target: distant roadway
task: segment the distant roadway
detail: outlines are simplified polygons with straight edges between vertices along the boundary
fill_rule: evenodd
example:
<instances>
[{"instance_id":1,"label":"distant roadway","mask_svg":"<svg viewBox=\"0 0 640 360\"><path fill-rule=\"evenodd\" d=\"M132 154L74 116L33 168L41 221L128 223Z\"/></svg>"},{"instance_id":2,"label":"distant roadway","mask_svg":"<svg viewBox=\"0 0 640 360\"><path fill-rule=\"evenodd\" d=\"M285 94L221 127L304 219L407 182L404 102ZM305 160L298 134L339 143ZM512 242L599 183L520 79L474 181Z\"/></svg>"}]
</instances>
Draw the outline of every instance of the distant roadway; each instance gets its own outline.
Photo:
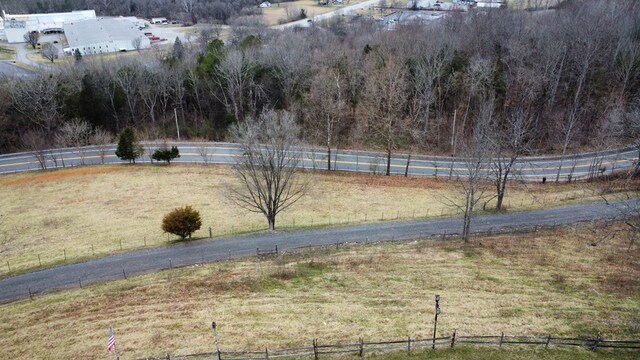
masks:
<instances>
[{"instance_id":1,"label":"distant roadway","mask_svg":"<svg viewBox=\"0 0 640 360\"><path fill-rule=\"evenodd\" d=\"M560 180L585 178L591 174L609 174L619 171L625 171L637 163L638 151L635 147L596 153L588 153L567 155L562 161L559 156L523 157L519 159L514 167L513 176L524 180L538 181L545 177L550 181L554 181L560 164L562 164ZM238 144L208 142L204 143L184 142L168 142L169 146L178 145L181 157L175 160L176 163L200 163L233 164L243 153ZM98 147L92 146L75 149L53 149L47 151L45 164L48 169L73 166L84 164L117 163L123 162L115 156L115 145L109 145L101 151ZM441 156L424 156L412 154L409 162L408 175L418 176L463 177L467 173L464 159ZM372 172L383 173L386 169L386 154L364 151L332 149L332 169L353 172ZM0 174L42 169L35 155L29 152L0 155ZM304 168L327 169L327 149L310 147L304 149ZM407 154L393 153L390 170L392 174L404 174L407 166ZM145 143L146 154L137 162L150 162L150 154L160 143ZM488 175L490 169L485 169Z\"/></svg>"},{"instance_id":2,"label":"distant roadway","mask_svg":"<svg viewBox=\"0 0 640 360\"><path fill-rule=\"evenodd\" d=\"M325 246L341 243L365 243L383 241L408 240L445 234L449 235L459 233L462 222L459 217L412 221L397 221L308 230L304 231L258 233L216 240L201 240L181 243L163 247L137 251L96 259L85 262L57 267L11 277L0 280L0 304L29 297L30 293L36 296L55 290L77 288L89 283L125 278L127 276L179 266L186 266L255 255L258 248L265 250L278 248L279 253L311 246ZM615 218L618 214L615 207L601 203L593 203L525 212L516 212L494 215L484 215L475 217L472 224L472 232L494 232L538 226L550 226L584 221ZM632 200L637 204L640 200Z\"/></svg>"}]
</instances>

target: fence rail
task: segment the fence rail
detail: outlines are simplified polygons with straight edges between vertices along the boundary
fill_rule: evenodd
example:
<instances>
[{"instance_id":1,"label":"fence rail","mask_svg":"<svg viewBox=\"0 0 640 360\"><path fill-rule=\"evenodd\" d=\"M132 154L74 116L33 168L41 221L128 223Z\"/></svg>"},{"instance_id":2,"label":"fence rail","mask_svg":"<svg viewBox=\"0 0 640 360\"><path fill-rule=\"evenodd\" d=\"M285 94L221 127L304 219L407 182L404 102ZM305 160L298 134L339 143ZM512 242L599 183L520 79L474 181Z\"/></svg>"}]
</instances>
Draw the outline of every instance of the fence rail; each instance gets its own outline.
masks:
<instances>
[{"instance_id":1,"label":"fence rail","mask_svg":"<svg viewBox=\"0 0 640 360\"><path fill-rule=\"evenodd\" d=\"M455 331L451 336L421 339L413 339L409 336L405 339L370 342L366 342L361 338L356 343L319 344L317 339L312 340L312 346L281 349L270 349L266 348L262 351L222 351L172 356L168 354L163 357L145 357L136 360L176 360L180 359L217 360L266 360L278 358L305 357L312 357L316 360L322 355L342 354L349 353L363 357L366 352L379 351L406 351L410 353L413 349L417 349L430 347L437 348L451 348L461 344L467 344L475 346L483 346L534 345L547 347L552 346L570 346L581 347L596 351L600 348L635 350L640 350L640 340L628 340L606 339L599 336L590 338L543 336L513 335L489 335L457 336Z\"/></svg>"}]
</instances>

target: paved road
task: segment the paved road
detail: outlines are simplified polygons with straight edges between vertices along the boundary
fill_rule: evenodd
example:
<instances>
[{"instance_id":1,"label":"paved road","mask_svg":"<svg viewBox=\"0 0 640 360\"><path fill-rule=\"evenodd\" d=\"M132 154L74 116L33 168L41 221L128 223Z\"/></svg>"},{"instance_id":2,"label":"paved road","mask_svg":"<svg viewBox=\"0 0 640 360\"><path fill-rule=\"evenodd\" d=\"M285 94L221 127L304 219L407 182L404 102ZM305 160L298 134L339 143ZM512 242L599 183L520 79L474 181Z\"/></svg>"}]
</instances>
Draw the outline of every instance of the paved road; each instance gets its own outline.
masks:
<instances>
[{"instance_id":1,"label":"paved road","mask_svg":"<svg viewBox=\"0 0 640 360\"><path fill-rule=\"evenodd\" d=\"M329 19L332 17L340 15L347 15L359 9L363 9L380 4L380 0L366 0L361 2L344 6L330 12L318 15L313 16L309 18L291 22L284 24L276 25L271 28L280 29L284 29L296 27L307 27L311 26L315 22L317 22Z\"/></svg>"},{"instance_id":2,"label":"paved road","mask_svg":"<svg viewBox=\"0 0 640 360\"><path fill-rule=\"evenodd\" d=\"M86 283L122 278L130 275L170 268L172 266L186 266L201 263L255 255L257 249L273 249L277 245L280 252L308 246L332 245L338 242L361 243L395 240L405 240L443 234L457 234L461 228L461 217L426 220L379 223L291 232L265 233L252 234L219 240L203 240L122 254L70 265L62 266L7 278L0 280L0 304L29 296L29 292L38 294L66 288L74 288ZM614 208L603 203L593 203L527 212L518 212L496 215L485 215L474 218L472 232L503 231L513 228L521 229L538 225L543 226L551 226L589 220L613 218L619 215Z\"/></svg>"},{"instance_id":3,"label":"paved road","mask_svg":"<svg viewBox=\"0 0 640 360\"><path fill-rule=\"evenodd\" d=\"M515 164L513 175L526 180L538 181L544 177L551 181L555 179L558 168L562 163L561 180L585 178L598 169L603 168L605 174L630 168L638 158L638 149L628 148L601 153L573 154L562 160L558 157L523 157ZM179 146L181 157L174 162L191 163L207 163L229 164L234 163L236 158L242 155L242 151L237 144L225 143L203 143L178 142L167 144ZM384 172L386 165L386 154L363 151L349 151L332 149L332 165L336 170L358 172ZM464 161L458 158L453 160L449 157L412 155L408 173L417 176L465 176L466 172ZM51 168L84 164L98 164L102 163L101 151L94 146L80 149L58 149L48 151L46 167ZM41 165L31 153L0 154L0 174L41 169ZM303 165L307 168L326 169L326 149L318 148L305 148L304 154L305 160ZM407 154L394 154L392 158L391 173L396 174L404 174L407 163ZM122 162L115 156L115 145L110 145L104 151L104 163L118 163ZM139 162L150 162L149 156L158 144L146 144L146 155Z\"/></svg>"}]
</instances>

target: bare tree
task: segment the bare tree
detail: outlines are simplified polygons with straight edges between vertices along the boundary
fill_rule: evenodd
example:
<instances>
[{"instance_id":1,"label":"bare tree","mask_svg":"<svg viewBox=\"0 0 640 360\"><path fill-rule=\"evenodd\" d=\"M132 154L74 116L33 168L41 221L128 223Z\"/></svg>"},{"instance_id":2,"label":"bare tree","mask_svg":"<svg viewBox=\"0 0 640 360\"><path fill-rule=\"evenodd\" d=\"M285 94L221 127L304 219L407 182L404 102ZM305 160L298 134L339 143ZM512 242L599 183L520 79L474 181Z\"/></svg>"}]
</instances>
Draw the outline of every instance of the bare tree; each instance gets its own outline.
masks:
<instances>
[{"instance_id":1,"label":"bare tree","mask_svg":"<svg viewBox=\"0 0 640 360\"><path fill-rule=\"evenodd\" d=\"M518 158L531 151L530 144L531 139L530 135L532 120L529 112L521 107L518 107L505 116L504 122L495 121L491 128L492 134L488 135L492 138L492 147L494 151L491 164L491 174L496 191L496 210L501 211L503 208L503 202L506 192L507 183L513 175L514 167Z\"/></svg>"},{"instance_id":2,"label":"bare tree","mask_svg":"<svg viewBox=\"0 0 640 360\"><path fill-rule=\"evenodd\" d=\"M403 113L406 103L406 94L408 87L406 70L400 58L382 55L369 60L369 76L366 83L366 88L362 105L367 108L366 112L369 116L369 127L371 131L373 140L383 145L387 156L386 175L390 176L391 160L392 152L396 149L405 129L403 125Z\"/></svg>"},{"instance_id":3,"label":"bare tree","mask_svg":"<svg viewBox=\"0 0 640 360\"><path fill-rule=\"evenodd\" d=\"M113 138L112 134L105 130L101 128L96 128L92 136L91 142L96 145L98 150L102 165L104 164L110 144L112 144Z\"/></svg>"},{"instance_id":4,"label":"bare tree","mask_svg":"<svg viewBox=\"0 0 640 360\"><path fill-rule=\"evenodd\" d=\"M55 59L59 58L58 57L59 52L58 48L54 45L49 43L45 43L42 49L41 53L43 57L49 60L53 63Z\"/></svg>"},{"instance_id":5,"label":"bare tree","mask_svg":"<svg viewBox=\"0 0 640 360\"><path fill-rule=\"evenodd\" d=\"M445 203L458 209L463 215L462 237L465 243L469 241L471 233L471 225L476 206L481 200L485 198L488 189L486 181L487 169L491 162L490 150L488 150L489 142L490 124L493 120L495 108L495 104L492 98L481 102L478 115L471 136L464 143L461 150L463 157L463 169L457 173L457 177L461 178L458 184L458 191L462 196L458 199L445 197Z\"/></svg>"},{"instance_id":6,"label":"bare tree","mask_svg":"<svg viewBox=\"0 0 640 360\"><path fill-rule=\"evenodd\" d=\"M231 50L220 62L216 67L216 75L214 79L216 87L211 94L217 98L224 104L228 112L233 114L238 121L242 121L245 117L247 111L255 110L257 100L262 96L263 90L260 84L256 83L254 78L258 65L250 51L238 50Z\"/></svg>"},{"instance_id":7,"label":"bare tree","mask_svg":"<svg viewBox=\"0 0 640 360\"><path fill-rule=\"evenodd\" d=\"M268 110L257 120L249 118L244 122L236 124L231 130L232 139L241 145L244 153L233 167L234 173L240 184L236 187L231 187L231 199L241 207L249 211L263 214L267 220L270 230L275 230L277 215L294 204L308 192L309 184L300 174L303 159L299 144L298 136L299 130L291 113Z\"/></svg>"},{"instance_id":8,"label":"bare tree","mask_svg":"<svg viewBox=\"0 0 640 360\"><path fill-rule=\"evenodd\" d=\"M33 130L24 134L22 140L25 147L37 160L39 164L41 169L47 169L47 148L49 147L49 143L47 140L45 132L42 130Z\"/></svg>"},{"instance_id":9,"label":"bare tree","mask_svg":"<svg viewBox=\"0 0 640 360\"><path fill-rule=\"evenodd\" d=\"M58 83L56 78L47 74L38 74L34 77L26 79L17 79L13 85L9 88L15 110L26 117L29 121L38 126L47 134L51 134L56 127L60 117L61 106L58 91Z\"/></svg>"},{"instance_id":10,"label":"bare tree","mask_svg":"<svg viewBox=\"0 0 640 360\"><path fill-rule=\"evenodd\" d=\"M31 48L35 50L39 41L40 35L40 33L36 31L30 31L24 34L25 43L26 42L33 47Z\"/></svg>"},{"instance_id":11,"label":"bare tree","mask_svg":"<svg viewBox=\"0 0 640 360\"><path fill-rule=\"evenodd\" d=\"M327 68L323 67L319 69L311 84L305 103L307 109L306 114L309 119L308 123L318 137L327 148L327 170L331 170L331 149L335 144L338 135L344 126L345 115L348 107L347 100L346 87L344 76L340 70L339 64L330 64Z\"/></svg>"},{"instance_id":12,"label":"bare tree","mask_svg":"<svg viewBox=\"0 0 640 360\"><path fill-rule=\"evenodd\" d=\"M131 42L132 46L135 50L139 52L141 50L142 44L142 38L140 37L135 37Z\"/></svg>"},{"instance_id":13,"label":"bare tree","mask_svg":"<svg viewBox=\"0 0 640 360\"><path fill-rule=\"evenodd\" d=\"M132 121L136 119L137 107L139 97L140 85L145 82L141 78L141 73L139 64L135 63L132 63L119 68L115 75L115 82L123 92L129 112L129 116Z\"/></svg>"},{"instance_id":14,"label":"bare tree","mask_svg":"<svg viewBox=\"0 0 640 360\"><path fill-rule=\"evenodd\" d=\"M92 127L88 122L78 119L72 119L72 120L64 123L60 128L56 134L56 144L66 147L73 147L80 158L80 165L85 165L85 158L86 146L90 144L92 133Z\"/></svg>"}]
</instances>

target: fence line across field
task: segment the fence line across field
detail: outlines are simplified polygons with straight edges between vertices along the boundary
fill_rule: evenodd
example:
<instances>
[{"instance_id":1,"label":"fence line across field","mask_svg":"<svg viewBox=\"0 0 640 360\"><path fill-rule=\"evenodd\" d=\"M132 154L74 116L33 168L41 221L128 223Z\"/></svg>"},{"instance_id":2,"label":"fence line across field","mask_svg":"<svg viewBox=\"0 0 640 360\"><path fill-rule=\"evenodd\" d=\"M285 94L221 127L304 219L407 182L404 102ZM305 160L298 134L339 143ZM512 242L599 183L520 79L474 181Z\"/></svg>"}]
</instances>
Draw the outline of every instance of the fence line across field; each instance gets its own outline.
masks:
<instances>
[{"instance_id":1,"label":"fence line across field","mask_svg":"<svg viewBox=\"0 0 640 360\"><path fill-rule=\"evenodd\" d=\"M24 260L16 264L16 259L10 259L3 261L4 275L10 275L26 270L39 270L53 266L66 264L107 255L112 255L127 250L143 249L149 246L165 245L178 240L176 238L172 239L169 233L164 240L164 235L154 234L135 239L119 238L104 245L97 243L86 244L83 246L71 248L64 248L57 252L49 252L48 256L38 253L32 253L28 256L29 260ZM414 210L406 211L383 211L377 214L367 213L354 213L341 216L328 216L315 221L313 217L305 222L294 216L284 217L279 221L281 229L321 228L319 227L369 223L383 221L425 219L459 215L459 211L455 212L445 211L444 207L439 210L427 210L419 213ZM211 238L244 234L268 230L268 225L251 223L241 227L231 226L217 231L213 225L200 229L199 233L202 238ZM538 198L514 200L514 206L526 207L550 202L567 201L589 196L583 188L582 195L558 194L549 198ZM511 208L512 200L506 199L506 207Z\"/></svg>"},{"instance_id":2,"label":"fence line across field","mask_svg":"<svg viewBox=\"0 0 640 360\"><path fill-rule=\"evenodd\" d=\"M569 346L582 347L595 351L600 348L621 349L636 351L640 349L640 340L622 340L606 339L599 336L592 338L558 337L550 336L508 335L503 334L497 335L456 336L456 330L451 336L421 339L413 339L409 336L405 339L373 342L366 342L361 338L356 343L319 344L317 339L313 339L312 346L282 349L270 349L266 348L262 351L222 351L170 356L169 354L162 357L149 357L141 358L137 360L159 360L198 359L203 360L207 359L214 360L267 360L277 358L302 357L312 357L316 360L322 355L330 355L351 353L363 357L366 352L387 351L406 351L410 354L413 349L430 348L453 348L457 345L464 344L479 346L536 345L547 347L552 346Z\"/></svg>"},{"instance_id":3,"label":"fence line across field","mask_svg":"<svg viewBox=\"0 0 640 360\"><path fill-rule=\"evenodd\" d=\"M273 248L258 248L252 252L248 249L231 251L230 249L222 258L216 254L207 256L202 254L196 257L179 262L174 259L169 258L167 262L158 270L168 271L166 275L170 278L175 277L173 269L187 266L200 265L230 261L241 259L248 259L254 256L258 260L310 250L335 249L345 246L357 244L361 242L340 242L338 241L334 243L310 244L290 247L284 250L280 250L275 243ZM130 276L134 276L138 274L137 272L130 272L130 269L124 268L120 269L111 269L111 271L96 278L85 278L81 277L70 280L63 284L60 284L60 289L81 288L101 281L118 280L127 280ZM535 226L521 227L514 229L508 227L492 228L486 231L478 231L473 234L479 235L487 234L489 235L504 232L512 232L516 231L520 233L532 232L536 232L545 226L533 225ZM445 240L449 238L460 236L460 232L444 232L441 234L421 234L418 238L425 239L434 239ZM32 301L38 295L45 294L49 290L25 287L22 298L30 298ZM378 243L392 242L400 239L393 237L387 239L374 241ZM368 240L363 243L368 243Z\"/></svg>"}]
</instances>

